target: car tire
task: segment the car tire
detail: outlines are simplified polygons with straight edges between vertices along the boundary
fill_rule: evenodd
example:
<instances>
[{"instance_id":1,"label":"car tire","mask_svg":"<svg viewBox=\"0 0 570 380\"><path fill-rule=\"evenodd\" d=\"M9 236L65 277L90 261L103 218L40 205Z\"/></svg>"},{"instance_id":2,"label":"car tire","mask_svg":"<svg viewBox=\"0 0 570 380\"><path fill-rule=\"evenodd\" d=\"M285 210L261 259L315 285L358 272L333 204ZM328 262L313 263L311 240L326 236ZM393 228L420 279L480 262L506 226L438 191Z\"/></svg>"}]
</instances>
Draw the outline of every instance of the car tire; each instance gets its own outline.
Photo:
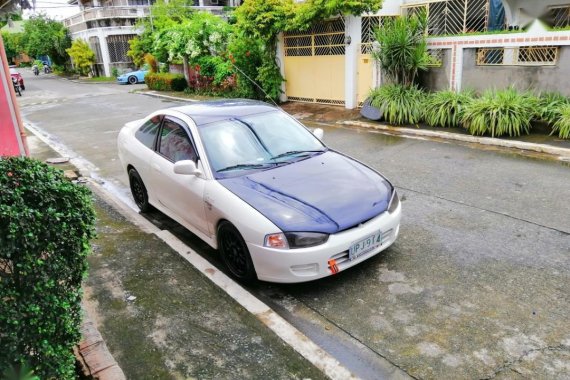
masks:
<instances>
[{"instance_id":1,"label":"car tire","mask_svg":"<svg viewBox=\"0 0 570 380\"><path fill-rule=\"evenodd\" d=\"M132 167L128 172L129 182L132 195L134 200L136 204L139 208L141 212L145 212L150 211L151 207L150 203L148 201L148 194L145 186L138 172Z\"/></svg>"},{"instance_id":2,"label":"car tire","mask_svg":"<svg viewBox=\"0 0 570 380\"><path fill-rule=\"evenodd\" d=\"M136 77L135 76L131 76L128 78L128 82L131 84L136 84L138 82Z\"/></svg>"},{"instance_id":3,"label":"car tire","mask_svg":"<svg viewBox=\"0 0 570 380\"><path fill-rule=\"evenodd\" d=\"M218 247L222 259L225 265L229 270L232 276L242 282L249 283L257 279L257 275L248 249L244 240L239 232L230 222L224 221L219 226L217 231Z\"/></svg>"}]
</instances>

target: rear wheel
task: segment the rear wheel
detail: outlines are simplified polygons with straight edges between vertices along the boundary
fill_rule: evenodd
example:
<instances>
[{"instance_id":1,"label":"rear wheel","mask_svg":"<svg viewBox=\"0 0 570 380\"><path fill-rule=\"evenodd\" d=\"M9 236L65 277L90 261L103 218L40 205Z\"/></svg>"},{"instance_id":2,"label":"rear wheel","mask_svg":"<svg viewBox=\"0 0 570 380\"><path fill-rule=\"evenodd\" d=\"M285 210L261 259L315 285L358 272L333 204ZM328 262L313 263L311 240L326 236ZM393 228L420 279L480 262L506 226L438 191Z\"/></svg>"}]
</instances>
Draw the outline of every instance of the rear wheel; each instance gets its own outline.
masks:
<instances>
[{"instance_id":1,"label":"rear wheel","mask_svg":"<svg viewBox=\"0 0 570 380\"><path fill-rule=\"evenodd\" d=\"M218 244L222 259L224 263L234 277L243 282L251 282L257 278L257 276L249 251L245 242L238 230L229 222L222 222L218 228Z\"/></svg>"},{"instance_id":2,"label":"rear wheel","mask_svg":"<svg viewBox=\"0 0 570 380\"><path fill-rule=\"evenodd\" d=\"M133 198L136 204L142 212L146 212L150 210L151 206L148 200L148 196L146 188L138 172L132 167L128 172L130 187Z\"/></svg>"},{"instance_id":3,"label":"rear wheel","mask_svg":"<svg viewBox=\"0 0 570 380\"><path fill-rule=\"evenodd\" d=\"M128 78L128 82L131 84L136 84L137 82L137 78L135 76L131 76Z\"/></svg>"}]
</instances>

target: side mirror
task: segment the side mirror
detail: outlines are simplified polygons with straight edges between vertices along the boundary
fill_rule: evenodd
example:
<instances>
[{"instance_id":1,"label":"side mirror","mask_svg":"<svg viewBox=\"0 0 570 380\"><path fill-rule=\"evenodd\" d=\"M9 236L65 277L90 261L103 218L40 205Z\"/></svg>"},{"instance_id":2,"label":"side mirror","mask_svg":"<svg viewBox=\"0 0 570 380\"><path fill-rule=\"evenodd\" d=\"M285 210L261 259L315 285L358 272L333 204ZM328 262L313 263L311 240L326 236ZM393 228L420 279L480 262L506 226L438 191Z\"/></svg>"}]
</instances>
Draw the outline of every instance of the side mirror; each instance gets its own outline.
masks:
<instances>
[{"instance_id":1,"label":"side mirror","mask_svg":"<svg viewBox=\"0 0 570 380\"><path fill-rule=\"evenodd\" d=\"M317 128L313 130L313 134L321 141L324 135L324 130L320 128Z\"/></svg>"},{"instance_id":2,"label":"side mirror","mask_svg":"<svg viewBox=\"0 0 570 380\"><path fill-rule=\"evenodd\" d=\"M195 162L191 160L180 160L182 161L177 161L174 165L174 173L184 175L191 175L198 176L202 174L202 173L197 167Z\"/></svg>"}]
</instances>

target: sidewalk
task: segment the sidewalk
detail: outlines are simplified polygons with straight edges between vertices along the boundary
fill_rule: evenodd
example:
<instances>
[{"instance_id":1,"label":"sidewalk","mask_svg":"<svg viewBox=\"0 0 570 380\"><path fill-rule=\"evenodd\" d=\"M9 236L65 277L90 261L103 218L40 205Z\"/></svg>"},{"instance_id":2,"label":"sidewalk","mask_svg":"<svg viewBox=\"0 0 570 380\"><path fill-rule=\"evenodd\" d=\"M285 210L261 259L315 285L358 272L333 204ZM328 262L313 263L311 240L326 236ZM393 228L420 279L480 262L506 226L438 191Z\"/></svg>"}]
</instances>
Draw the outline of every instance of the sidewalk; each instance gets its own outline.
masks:
<instances>
[{"instance_id":1,"label":"sidewalk","mask_svg":"<svg viewBox=\"0 0 570 380\"><path fill-rule=\"evenodd\" d=\"M92 243L93 251L89 258L89 275L84 284L84 306L92 322L85 323L83 330L88 333L80 347L93 375L102 380L121 379L120 369L128 379L176 379L180 378L221 379L250 378L297 379L352 378L351 374L336 361L262 303L207 262L167 231L162 231L136 212L117 202L94 182L86 181L94 193L94 202L97 214L97 238ZM29 135L31 156L42 161L58 155L35 136ZM105 347L105 343L110 352L92 353L96 346ZM73 169L69 162L56 166L65 170ZM93 342L99 329L104 342Z\"/></svg>"}]
</instances>

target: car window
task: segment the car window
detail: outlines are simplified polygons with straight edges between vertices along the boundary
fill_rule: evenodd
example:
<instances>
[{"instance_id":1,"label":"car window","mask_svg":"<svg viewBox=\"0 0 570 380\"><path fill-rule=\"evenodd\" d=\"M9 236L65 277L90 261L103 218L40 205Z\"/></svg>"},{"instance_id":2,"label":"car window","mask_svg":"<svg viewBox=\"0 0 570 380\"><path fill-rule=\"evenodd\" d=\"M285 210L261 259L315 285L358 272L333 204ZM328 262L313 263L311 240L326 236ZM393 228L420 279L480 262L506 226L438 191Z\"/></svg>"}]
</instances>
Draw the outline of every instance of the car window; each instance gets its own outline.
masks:
<instances>
[{"instance_id":1,"label":"car window","mask_svg":"<svg viewBox=\"0 0 570 380\"><path fill-rule=\"evenodd\" d=\"M173 120L165 119L161 131L159 150L160 153L171 161L176 162L182 160L191 160L195 162L197 161L197 156L194 148L186 132L182 126Z\"/></svg>"},{"instance_id":2,"label":"car window","mask_svg":"<svg viewBox=\"0 0 570 380\"><path fill-rule=\"evenodd\" d=\"M279 157L288 153L321 152L327 148L304 127L293 119L282 112L278 111L247 116L240 119L232 119L212 123L201 127L199 131L211 166L214 171L225 171L229 168L240 166L236 169L249 169L255 166L261 169L265 166L281 164L288 160L293 161L299 159L299 155Z\"/></svg>"},{"instance_id":3,"label":"car window","mask_svg":"<svg viewBox=\"0 0 570 380\"><path fill-rule=\"evenodd\" d=\"M135 136L138 140L150 149L154 149L155 138L157 134L160 123L162 119L162 115L157 115L146 122L136 131Z\"/></svg>"}]
</instances>

